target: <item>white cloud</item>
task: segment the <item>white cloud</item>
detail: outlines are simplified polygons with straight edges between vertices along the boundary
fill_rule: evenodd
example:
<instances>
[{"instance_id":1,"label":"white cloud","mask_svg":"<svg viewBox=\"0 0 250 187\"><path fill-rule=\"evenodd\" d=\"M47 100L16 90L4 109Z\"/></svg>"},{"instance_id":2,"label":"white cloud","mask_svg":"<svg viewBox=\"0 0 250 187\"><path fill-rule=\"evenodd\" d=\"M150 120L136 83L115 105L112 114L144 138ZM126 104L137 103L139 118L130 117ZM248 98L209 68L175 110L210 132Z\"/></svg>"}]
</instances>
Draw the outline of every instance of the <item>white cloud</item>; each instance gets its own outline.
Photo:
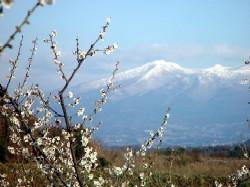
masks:
<instances>
[{"instance_id":1,"label":"white cloud","mask_svg":"<svg viewBox=\"0 0 250 187\"><path fill-rule=\"evenodd\" d=\"M117 58L129 68L134 67L140 64L158 59L164 59L168 61L173 61L185 66L194 68L198 68L202 67L202 68L211 66L215 64L220 64L232 66L232 65L236 66L242 63L246 58L247 60L250 53L250 48L241 48L241 47L224 44L217 44L209 46L209 45L198 45L193 44L187 45L171 45L155 43L153 44L134 47L130 49L122 49L117 53L115 57Z\"/></svg>"}]
</instances>

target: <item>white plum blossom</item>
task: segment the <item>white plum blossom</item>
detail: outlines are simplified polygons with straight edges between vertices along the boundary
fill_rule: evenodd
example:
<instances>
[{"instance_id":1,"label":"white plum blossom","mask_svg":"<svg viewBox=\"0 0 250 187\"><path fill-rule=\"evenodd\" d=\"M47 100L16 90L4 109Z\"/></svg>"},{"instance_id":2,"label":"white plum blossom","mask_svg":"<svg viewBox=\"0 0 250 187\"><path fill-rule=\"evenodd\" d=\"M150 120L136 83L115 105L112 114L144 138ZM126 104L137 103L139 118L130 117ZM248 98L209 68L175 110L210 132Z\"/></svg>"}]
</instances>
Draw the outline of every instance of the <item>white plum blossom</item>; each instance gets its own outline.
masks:
<instances>
[{"instance_id":1,"label":"white plum blossom","mask_svg":"<svg viewBox=\"0 0 250 187\"><path fill-rule=\"evenodd\" d=\"M55 3L55 0L39 0L39 3L42 5L47 5L45 4L50 5L51 5Z\"/></svg>"},{"instance_id":2,"label":"white plum blossom","mask_svg":"<svg viewBox=\"0 0 250 187\"><path fill-rule=\"evenodd\" d=\"M12 6L13 2L13 0L2 0L2 3L5 8L10 8Z\"/></svg>"},{"instance_id":3,"label":"white plum blossom","mask_svg":"<svg viewBox=\"0 0 250 187\"><path fill-rule=\"evenodd\" d=\"M113 49L117 49L118 48L118 44L117 43L113 43Z\"/></svg>"},{"instance_id":4,"label":"white plum blossom","mask_svg":"<svg viewBox=\"0 0 250 187\"><path fill-rule=\"evenodd\" d=\"M63 63L57 59L53 59L55 60L53 62L58 65Z\"/></svg>"},{"instance_id":5,"label":"white plum blossom","mask_svg":"<svg viewBox=\"0 0 250 187\"><path fill-rule=\"evenodd\" d=\"M42 142L42 138L37 138L37 141L36 141L38 145L42 145L43 141Z\"/></svg>"},{"instance_id":6,"label":"white plum blossom","mask_svg":"<svg viewBox=\"0 0 250 187\"><path fill-rule=\"evenodd\" d=\"M244 164L241 169L242 170L239 170L237 171L239 179L240 178L244 176L249 174L249 170Z\"/></svg>"},{"instance_id":7,"label":"white plum blossom","mask_svg":"<svg viewBox=\"0 0 250 187\"><path fill-rule=\"evenodd\" d=\"M74 96L73 92L71 91L68 92L68 97L71 98L75 97Z\"/></svg>"},{"instance_id":8,"label":"white plum blossom","mask_svg":"<svg viewBox=\"0 0 250 187\"><path fill-rule=\"evenodd\" d=\"M90 160L93 164L94 163L97 161L97 152L92 152L90 156Z\"/></svg>"},{"instance_id":9,"label":"white plum blossom","mask_svg":"<svg viewBox=\"0 0 250 187\"><path fill-rule=\"evenodd\" d=\"M86 52L84 51L80 51L79 54L79 59L82 60L86 57Z\"/></svg>"},{"instance_id":10,"label":"white plum blossom","mask_svg":"<svg viewBox=\"0 0 250 187\"><path fill-rule=\"evenodd\" d=\"M29 156L29 152L28 148L23 148L22 150L22 154L27 156L28 154Z\"/></svg>"},{"instance_id":11,"label":"white plum blossom","mask_svg":"<svg viewBox=\"0 0 250 187\"><path fill-rule=\"evenodd\" d=\"M29 139L29 135L25 135L24 134L23 139L25 143L29 142L30 138Z\"/></svg>"},{"instance_id":12,"label":"white plum blossom","mask_svg":"<svg viewBox=\"0 0 250 187\"><path fill-rule=\"evenodd\" d=\"M85 108L80 108L77 112L78 117L79 116L82 116L84 114L85 110Z\"/></svg>"},{"instance_id":13,"label":"white plum blossom","mask_svg":"<svg viewBox=\"0 0 250 187\"><path fill-rule=\"evenodd\" d=\"M141 180L145 179L144 178L144 174L145 175L142 171L139 175Z\"/></svg>"},{"instance_id":14,"label":"white plum blossom","mask_svg":"<svg viewBox=\"0 0 250 187\"><path fill-rule=\"evenodd\" d=\"M104 39L104 32L102 30L99 34L100 39Z\"/></svg>"},{"instance_id":15,"label":"white plum blossom","mask_svg":"<svg viewBox=\"0 0 250 187\"><path fill-rule=\"evenodd\" d=\"M217 181L215 181L215 186L218 187L222 187L222 184Z\"/></svg>"},{"instance_id":16,"label":"white plum blossom","mask_svg":"<svg viewBox=\"0 0 250 187\"><path fill-rule=\"evenodd\" d=\"M88 176L89 180L93 180L94 175L93 174L89 174Z\"/></svg>"},{"instance_id":17,"label":"white plum blossom","mask_svg":"<svg viewBox=\"0 0 250 187\"><path fill-rule=\"evenodd\" d=\"M51 32L51 36L54 37L58 36L57 35L57 32L55 30ZM52 1L53 0L49 1L52 2ZM48 1L47 0L47 2L48 2Z\"/></svg>"},{"instance_id":18,"label":"white plum blossom","mask_svg":"<svg viewBox=\"0 0 250 187\"><path fill-rule=\"evenodd\" d=\"M111 22L111 17L107 17L106 19L106 23L110 24Z\"/></svg>"},{"instance_id":19,"label":"white plum blossom","mask_svg":"<svg viewBox=\"0 0 250 187\"><path fill-rule=\"evenodd\" d=\"M86 147L89 142L89 139L85 136L83 135L81 140L82 146Z\"/></svg>"},{"instance_id":20,"label":"white plum blossom","mask_svg":"<svg viewBox=\"0 0 250 187\"><path fill-rule=\"evenodd\" d=\"M8 146L8 150L11 154L15 154L15 150L14 147L12 147Z\"/></svg>"},{"instance_id":21,"label":"white plum blossom","mask_svg":"<svg viewBox=\"0 0 250 187\"><path fill-rule=\"evenodd\" d=\"M115 167L114 166L113 171L116 176L119 176L123 174L123 172L121 168L119 167Z\"/></svg>"},{"instance_id":22,"label":"white plum blossom","mask_svg":"<svg viewBox=\"0 0 250 187\"><path fill-rule=\"evenodd\" d=\"M88 116L87 115L83 115L82 117L82 121L83 119L84 121L88 119Z\"/></svg>"}]
</instances>

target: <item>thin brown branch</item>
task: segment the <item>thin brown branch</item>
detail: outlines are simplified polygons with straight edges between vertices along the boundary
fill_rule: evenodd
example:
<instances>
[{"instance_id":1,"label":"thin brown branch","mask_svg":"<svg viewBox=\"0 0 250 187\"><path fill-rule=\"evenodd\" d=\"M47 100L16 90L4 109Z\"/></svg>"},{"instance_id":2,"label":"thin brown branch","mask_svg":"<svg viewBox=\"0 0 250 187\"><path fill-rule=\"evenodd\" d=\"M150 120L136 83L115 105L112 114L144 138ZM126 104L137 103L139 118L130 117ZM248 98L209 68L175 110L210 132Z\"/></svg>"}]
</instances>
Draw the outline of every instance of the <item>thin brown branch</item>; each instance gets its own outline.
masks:
<instances>
[{"instance_id":1,"label":"thin brown branch","mask_svg":"<svg viewBox=\"0 0 250 187\"><path fill-rule=\"evenodd\" d=\"M68 132L71 132L69 118L64 101L64 99L63 95L65 91L69 85L75 75L80 68L84 61L86 60L87 56L91 56L92 51L94 48L96 44L100 39L100 37L98 37L93 44L92 43L86 54L84 58L80 59L77 56L77 61L78 63L76 67L68 79L65 78L66 83L65 84L63 88L59 91L59 95L61 107L63 111L64 119L66 126ZM69 141L70 145L71 156L72 154L73 165L76 173L76 177L80 187L82 187L86 185L82 179L81 178L79 169L77 165L77 160L75 155L73 143L70 137ZM79 43L77 39L77 54L79 54ZM54 48L52 48L55 57L58 57ZM52 41L53 37L50 35L50 41Z\"/></svg>"},{"instance_id":2,"label":"thin brown branch","mask_svg":"<svg viewBox=\"0 0 250 187\"><path fill-rule=\"evenodd\" d=\"M38 96L42 102L45 108L46 108L53 112L56 116L57 117L63 117L65 116L61 114L54 109L49 103L49 99L46 100L43 96L43 95L39 89L37 89Z\"/></svg>"},{"instance_id":3,"label":"thin brown branch","mask_svg":"<svg viewBox=\"0 0 250 187\"><path fill-rule=\"evenodd\" d=\"M59 57L59 55L56 49L56 42L54 40L55 35L56 35L55 31L53 31L52 34L49 35L49 37L50 37L48 41L49 41L51 46L50 45L53 54L54 56L54 61L57 65L58 63L58 69L59 67L58 71L62 74L62 79L66 81L64 82L67 82L67 78L63 70L63 64L64 63L60 62Z\"/></svg>"},{"instance_id":4,"label":"thin brown branch","mask_svg":"<svg viewBox=\"0 0 250 187\"><path fill-rule=\"evenodd\" d=\"M28 60L28 65L26 69L26 73L22 83L20 87L20 89L23 89L29 77L29 74L30 70L33 60L34 54L35 56L37 41L37 37L36 39L32 41L33 45L32 49L31 50L31 55Z\"/></svg>"},{"instance_id":5,"label":"thin brown branch","mask_svg":"<svg viewBox=\"0 0 250 187\"><path fill-rule=\"evenodd\" d=\"M4 46L0 46L0 54L3 53L6 48L10 48L10 49L12 48L12 44L11 43L15 38L16 35L21 32L21 31L24 26L24 25L29 24L29 19L30 17L35 11L39 6L41 6L40 2L38 1L27 13L22 22L17 26L16 27L15 31L10 35L8 39L3 45Z\"/></svg>"},{"instance_id":6,"label":"thin brown branch","mask_svg":"<svg viewBox=\"0 0 250 187\"><path fill-rule=\"evenodd\" d=\"M80 58L80 51L79 44L79 40L80 39L76 38L76 50L77 62L79 62Z\"/></svg>"},{"instance_id":7,"label":"thin brown branch","mask_svg":"<svg viewBox=\"0 0 250 187\"><path fill-rule=\"evenodd\" d=\"M85 55L80 58L79 57L80 50L79 47L79 41L80 40L76 39L76 50L77 60L78 64L77 65L69 77L67 79L62 68L63 64L63 63L59 61L58 56L59 56L56 49L56 44L54 40L54 38L56 34L55 32L51 32L53 33L49 35L49 40L45 40L45 42L50 42L52 51L54 56L55 63L59 65L59 71L62 75L62 77L65 81L65 84L62 89L58 92L61 108L63 112L63 116L68 133L71 133L71 127L69 117L64 100L64 94L65 90L66 90L76 74L85 60L86 60L88 56L93 56L95 52L94 48L98 41L102 39L103 38L99 35L97 39L91 44ZM70 150L73 162L73 166L75 170L76 178L80 186L81 187L85 186L86 185L84 181L82 179L80 175L80 172L77 163L77 161L74 149L74 144L71 136L69 139L70 146ZM103 26L103 31L107 31L106 30L109 24L109 22L108 22Z\"/></svg>"},{"instance_id":8,"label":"thin brown branch","mask_svg":"<svg viewBox=\"0 0 250 187\"><path fill-rule=\"evenodd\" d=\"M81 187L85 186L85 184L82 179L80 175L80 173L79 169L77 165L77 161L74 150L73 142L71 136L69 139L71 155L72 156L73 164L74 170L75 168L76 176L77 180L80 186ZM71 131L69 117L67 112L66 107L64 102L63 93L61 93L59 94L61 107L63 111L64 117L65 122L67 130L70 134Z\"/></svg>"},{"instance_id":9,"label":"thin brown branch","mask_svg":"<svg viewBox=\"0 0 250 187\"><path fill-rule=\"evenodd\" d=\"M86 122L92 121L92 120L97 113L98 112L99 112L101 108L107 101L107 97L112 90L116 89L117 88L113 86L113 82L117 73L119 69L118 67L120 62L118 61L115 65L115 69L113 70L111 78L109 79L106 85L106 88L105 89L100 92L102 92L101 95L104 94L106 95L102 96L100 96L102 97L95 102L95 107L91 114L88 115L87 119L84 120L83 124L86 125Z\"/></svg>"},{"instance_id":10,"label":"thin brown branch","mask_svg":"<svg viewBox=\"0 0 250 187\"><path fill-rule=\"evenodd\" d=\"M162 122L159 129L152 135L150 137L148 140L146 140L142 147L145 147L142 149L141 147L140 152L146 151L144 150L147 149L151 147L154 142L155 139L159 138L159 142L157 146L158 150L159 148L159 147L162 142L161 136L162 137L164 133L164 131L166 128L169 117L170 108L168 108L165 114Z\"/></svg>"},{"instance_id":11,"label":"thin brown branch","mask_svg":"<svg viewBox=\"0 0 250 187\"><path fill-rule=\"evenodd\" d=\"M64 93L64 92L68 87L73 78L77 72L80 68L83 63L87 58L87 56L92 56L92 51L94 48L94 47L100 39L99 36L92 45L91 43L91 45L86 54L84 58L81 59L77 58L78 62L77 66L76 67L73 71L69 78L67 79L66 83L63 88L58 92L63 93Z\"/></svg>"},{"instance_id":12,"label":"thin brown branch","mask_svg":"<svg viewBox=\"0 0 250 187\"><path fill-rule=\"evenodd\" d=\"M18 66L16 66L21 54L21 50L23 43L23 35L22 35L19 45L18 52L16 57L14 61L10 60L10 62L12 65L12 69L11 69L9 78L5 89L7 90L5 91L7 91L11 81L13 79L15 72L15 71L17 67Z\"/></svg>"}]
</instances>

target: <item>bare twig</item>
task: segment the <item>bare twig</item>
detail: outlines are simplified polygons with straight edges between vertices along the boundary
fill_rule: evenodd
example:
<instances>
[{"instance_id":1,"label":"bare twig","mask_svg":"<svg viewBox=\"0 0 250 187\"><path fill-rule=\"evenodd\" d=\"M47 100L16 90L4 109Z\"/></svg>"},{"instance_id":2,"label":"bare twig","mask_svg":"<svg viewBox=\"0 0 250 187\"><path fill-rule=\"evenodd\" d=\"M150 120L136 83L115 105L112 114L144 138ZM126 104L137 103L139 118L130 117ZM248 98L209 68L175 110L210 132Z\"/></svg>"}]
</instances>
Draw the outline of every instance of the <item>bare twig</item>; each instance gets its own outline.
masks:
<instances>
[{"instance_id":1,"label":"bare twig","mask_svg":"<svg viewBox=\"0 0 250 187\"><path fill-rule=\"evenodd\" d=\"M92 56L93 51L91 51L95 48L93 47L97 44L96 43L101 39L98 37L93 44L92 43L88 51L87 52L85 57L81 59L77 59L78 61L78 63L76 67L73 71L69 78L67 79L66 83L63 88L59 91L59 94L64 93L64 92L68 87L73 78L77 72L80 68L83 63L87 58L87 56Z\"/></svg>"},{"instance_id":2,"label":"bare twig","mask_svg":"<svg viewBox=\"0 0 250 187\"><path fill-rule=\"evenodd\" d=\"M45 108L46 108L50 110L54 113L56 117L64 117L64 116L55 110L49 103L49 99L45 99L40 89L37 89L37 94L40 99L42 102Z\"/></svg>"},{"instance_id":3,"label":"bare twig","mask_svg":"<svg viewBox=\"0 0 250 187\"><path fill-rule=\"evenodd\" d=\"M87 118L84 118L83 126L84 124L85 126L87 121L88 122L92 121L93 117L97 114L97 112L101 111L102 106L107 102L108 94L115 89L117 88L115 87L114 87L113 83L116 75L119 69L118 67L120 62L118 61L115 65L115 69L113 70L111 78L109 79L106 85L106 88L101 90L101 98L96 101L95 103L95 107L92 113L87 116ZM120 85L116 86L119 87L119 86Z\"/></svg>"},{"instance_id":4,"label":"bare twig","mask_svg":"<svg viewBox=\"0 0 250 187\"><path fill-rule=\"evenodd\" d=\"M65 85L64 86L59 92L59 94L63 94L64 92L68 87L73 78L77 72L80 68L83 63L87 58L88 56L92 56L96 53L95 52L94 48L97 43L102 39L103 39L103 36L99 34L98 38L90 45L90 47L84 55L80 56L79 41L80 40L76 39L76 48L77 60L78 64L77 65L70 76L66 81ZM109 22L105 22L107 23L103 27L102 26L103 30L102 32L106 32L107 29L109 25Z\"/></svg>"},{"instance_id":5,"label":"bare twig","mask_svg":"<svg viewBox=\"0 0 250 187\"><path fill-rule=\"evenodd\" d=\"M10 74L5 90L6 88L6 92L7 91L11 81L13 79L15 72L15 71L17 67L17 65L16 67L18 61L21 54L21 50L23 43L23 34L22 36L19 44L18 53L15 60L14 61L10 60L11 66L12 64L12 69L10 70Z\"/></svg>"},{"instance_id":6,"label":"bare twig","mask_svg":"<svg viewBox=\"0 0 250 187\"><path fill-rule=\"evenodd\" d=\"M149 139L145 141L141 148L139 152L141 153L145 153L147 150L147 149L151 148L152 144L153 145L155 139L156 141L157 137L159 140L159 144L158 142L157 148L159 148L159 146L162 142L163 134L164 134L164 130L166 129L169 117L170 108L168 108L165 114L162 122L159 129L153 134L150 135Z\"/></svg>"},{"instance_id":7,"label":"bare twig","mask_svg":"<svg viewBox=\"0 0 250 187\"><path fill-rule=\"evenodd\" d=\"M28 60L28 65L26 69L26 73L22 83L20 87L20 89L23 89L25 85L25 84L27 81L29 77L29 74L33 59L34 55L35 55L37 42L37 37L36 39L32 41L33 45L32 49L31 50L31 55Z\"/></svg>"},{"instance_id":8,"label":"bare twig","mask_svg":"<svg viewBox=\"0 0 250 187\"><path fill-rule=\"evenodd\" d=\"M29 19L30 17L35 11L40 5L41 7L41 3L38 1L27 13L22 22L17 26L16 27L15 31L10 35L8 39L3 45L4 46L0 46L0 54L3 53L6 48L10 48L10 49L12 48L12 44L11 43L15 38L16 35L21 32L21 31L25 24L29 24Z\"/></svg>"},{"instance_id":9,"label":"bare twig","mask_svg":"<svg viewBox=\"0 0 250 187\"><path fill-rule=\"evenodd\" d=\"M54 38L56 34L56 32L54 31L48 36L50 37L49 40L45 40L47 43L47 41L50 42L50 46L54 57L54 63L58 64L58 68L59 68L58 70L61 74L62 75L62 79L66 80L64 81L67 82L67 78L63 70L63 64L64 63L60 62L59 58L60 54L58 52L56 48L56 43L54 39Z\"/></svg>"}]
</instances>

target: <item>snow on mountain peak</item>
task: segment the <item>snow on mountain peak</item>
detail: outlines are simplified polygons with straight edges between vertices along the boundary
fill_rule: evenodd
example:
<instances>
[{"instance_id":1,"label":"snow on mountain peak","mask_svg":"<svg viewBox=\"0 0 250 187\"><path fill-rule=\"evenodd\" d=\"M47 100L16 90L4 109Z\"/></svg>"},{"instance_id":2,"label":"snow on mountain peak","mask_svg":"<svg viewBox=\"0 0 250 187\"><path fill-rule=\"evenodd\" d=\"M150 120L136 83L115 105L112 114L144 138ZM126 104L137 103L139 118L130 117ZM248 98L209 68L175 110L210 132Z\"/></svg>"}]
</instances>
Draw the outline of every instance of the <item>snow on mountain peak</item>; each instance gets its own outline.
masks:
<instances>
[{"instance_id":1,"label":"snow on mountain peak","mask_svg":"<svg viewBox=\"0 0 250 187\"><path fill-rule=\"evenodd\" d=\"M142 66L152 67L151 68L161 69L167 71L190 71L189 69L181 67L180 65L169 61L161 60L157 60L150 62Z\"/></svg>"},{"instance_id":2,"label":"snow on mountain peak","mask_svg":"<svg viewBox=\"0 0 250 187\"><path fill-rule=\"evenodd\" d=\"M161 60L157 60L149 63L147 64L152 64L156 66L157 67L165 68L169 68L170 70L179 69L183 69L181 66L175 63L169 61Z\"/></svg>"},{"instance_id":3,"label":"snow on mountain peak","mask_svg":"<svg viewBox=\"0 0 250 187\"><path fill-rule=\"evenodd\" d=\"M202 72L206 74L208 76L214 76L228 78L232 77L238 74L237 71L232 68L220 65L221 64L215 64L215 65L209 68L203 69Z\"/></svg>"},{"instance_id":4,"label":"snow on mountain peak","mask_svg":"<svg viewBox=\"0 0 250 187\"><path fill-rule=\"evenodd\" d=\"M177 71L185 73L190 73L193 71L190 69L184 68L179 65L175 63L163 60L155 60L157 61L150 62L145 64L141 66L118 74L118 80L121 79L133 78L138 77L143 77L148 78L152 76L156 76L163 72L175 72Z\"/></svg>"},{"instance_id":5,"label":"snow on mountain peak","mask_svg":"<svg viewBox=\"0 0 250 187\"><path fill-rule=\"evenodd\" d=\"M150 62L136 68L130 69L117 74L116 78L116 82L122 85L124 91L129 95L133 95L139 93L144 93L162 87L171 87L171 88L180 86L183 87L190 87L197 84L197 86L202 85L203 87L207 85L216 84L226 84L233 83L228 80L241 80L243 76L245 76L246 72L238 68L236 69L227 67L217 64L209 68L203 69L193 69L185 68L175 63L163 60L155 60L157 61ZM107 78L99 80L86 84L82 84L78 85L78 91L83 92L100 88L105 85Z\"/></svg>"},{"instance_id":6,"label":"snow on mountain peak","mask_svg":"<svg viewBox=\"0 0 250 187\"><path fill-rule=\"evenodd\" d=\"M149 79L161 76L163 76L167 73L172 72L184 73L192 73L193 71L189 69L184 68L179 65L175 63L162 60L157 60L147 64L153 64L154 66L151 70L146 73L146 75L141 79L145 79L149 80Z\"/></svg>"},{"instance_id":7,"label":"snow on mountain peak","mask_svg":"<svg viewBox=\"0 0 250 187\"><path fill-rule=\"evenodd\" d=\"M228 67L223 66L219 64L215 64L215 65L209 68L205 69L205 71L210 72L215 72L213 73L220 72L224 72L230 70L230 68Z\"/></svg>"}]
</instances>

